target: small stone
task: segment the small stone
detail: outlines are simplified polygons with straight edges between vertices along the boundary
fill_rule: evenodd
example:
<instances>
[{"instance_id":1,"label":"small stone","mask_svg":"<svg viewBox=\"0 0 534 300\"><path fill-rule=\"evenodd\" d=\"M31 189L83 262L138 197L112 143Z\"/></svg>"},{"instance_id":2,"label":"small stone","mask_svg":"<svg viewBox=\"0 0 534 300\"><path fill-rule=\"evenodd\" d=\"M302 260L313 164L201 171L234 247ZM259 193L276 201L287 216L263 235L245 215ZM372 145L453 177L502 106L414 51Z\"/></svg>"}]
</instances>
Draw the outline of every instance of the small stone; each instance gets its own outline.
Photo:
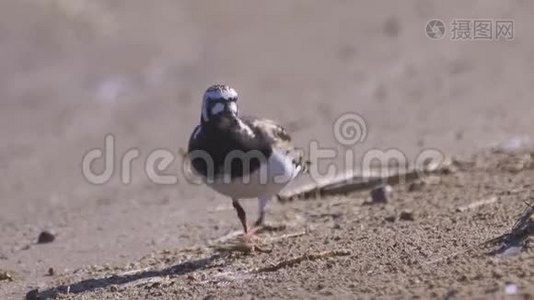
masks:
<instances>
[{"instance_id":1,"label":"small stone","mask_svg":"<svg viewBox=\"0 0 534 300\"><path fill-rule=\"evenodd\" d=\"M193 274L189 274L187 277L188 280L191 281L196 281L196 279L194 275Z\"/></svg>"},{"instance_id":2,"label":"small stone","mask_svg":"<svg viewBox=\"0 0 534 300\"><path fill-rule=\"evenodd\" d=\"M38 300L39 298L39 294L38 289L34 289L30 291L26 294L26 295L25 299L28 300Z\"/></svg>"},{"instance_id":3,"label":"small stone","mask_svg":"<svg viewBox=\"0 0 534 300\"><path fill-rule=\"evenodd\" d=\"M5 271L0 271L0 281L8 280L9 281L13 281L12 275L9 272Z\"/></svg>"},{"instance_id":4,"label":"small stone","mask_svg":"<svg viewBox=\"0 0 534 300\"><path fill-rule=\"evenodd\" d=\"M396 218L394 215L389 216L385 217L385 220L388 222L395 222Z\"/></svg>"},{"instance_id":5,"label":"small stone","mask_svg":"<svg viewBox=\"0 0 534 300\"><path fill-rule=\"evenodd\" d=\"M55 275L55 271L51 266L48 270L48 276L53 276Z\"/></svg>"},{"instance_id":6,"label":"small stone","mask_svg":"<svg viewBox=\"0 0 534 300\"><path fill-rule=\"evenodd\" d=\"M155 282L153 283L148 285L146 288L151 289L156 289L160 287L161 287L161 282Z\"/></svg>"},{"instance_id":7,"label":"small stone","mask_svg":"<svg viewBox=\"0 0 534 300\"><path fill-rule=\"evenodd\" d=\"M38 244L49 243L53 242L55 239L55 235L47 231L42 231L39 236L38 239Z\"/></svg>"},{"instance_id":8,"label":"small stone","mask_svg":"<svg viewBox=\"0 0 534 300\"><path fill-rule=\"evenodd\" d=\"M387 203L393 191L393 188L389 185L381 185L371 190L371 198L373 203Z\"/></svg>"},{"instance_id":9,"label":"small stone","mask_svg":"<svg viewBox=\"0 0 534 300\"><path fill-rule=\"evenodd\" d=\"M413 182L408 185L408 191L411 192L419 191L424 187L425 183L425 182L421 180L416 180L418 181Z\"/></svg>"},{"instance_id":10,"label":"small stone","mask_svg":"<svg viewBox=\"0 0 534 300\"><path fill-rule=\"evenodd\" d=\"M202 299L204 300L211 300L216 298L217 297L213 294L209 294Z\"/></svg>"},{"instance_id":11,"label":"small stone","mask_svg":"<svg viewBox=\"0 0 534 300\"><path fill-rule=\"evenodd\" d=\"M402 210L399 217L400 220L409 221L414 221L414 215L413 211L409 210Z\"/></svg>"},{"instance_id":12,"label":"small stone","mask_svg":"<svg viewBox=\"0 0 534 300\"><path fill-rule=\"evenodd\" d=\"M444 300L452 300L456 299L456 296L458 292L456 290L452 289L453 290L448 290L444 296L443 297Z\"/></svg>"},{"instance_id":13,"label":"small stone","mask_svg":"<svg viewBox=\"0 0 534 300\"><path fill-rule=\"evenodd\" d=\"M512 282L506 282L505 287L505 294L508 295L516 295L518 291L518 288L516 284Z\"/></svg>"},{"instance_id":14,"label":"small stone","mask_svg":"<svg viewBox=\"0 0 534 300\"><path fill-rule=\"evenodd\" d=\"M504 276L503 272L499 269L494 269L492 272L493 279L494 278L499 279L503 277Z\"/></svg>"}]
</instances>

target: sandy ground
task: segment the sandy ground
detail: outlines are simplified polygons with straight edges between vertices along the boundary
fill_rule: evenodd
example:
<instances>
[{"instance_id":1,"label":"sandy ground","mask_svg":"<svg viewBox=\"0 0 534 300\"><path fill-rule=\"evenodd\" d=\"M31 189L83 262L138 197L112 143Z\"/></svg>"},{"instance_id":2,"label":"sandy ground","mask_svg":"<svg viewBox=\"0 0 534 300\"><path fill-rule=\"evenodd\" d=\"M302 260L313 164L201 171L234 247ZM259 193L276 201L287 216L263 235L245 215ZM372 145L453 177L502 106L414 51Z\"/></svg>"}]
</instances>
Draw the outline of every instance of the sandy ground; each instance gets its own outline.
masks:
<instances>
[{"instance_id":1,"label":"sandy ground","mask_svg":"<svg viewBox=\"0 0 534 300\"><path fill-rule=\"evenodd\" d=\"M447 260L433 261L500 235L510 228L530 197L532 168L507 168L518 156L490 155L483 151L500 142L532 140L534 106L529 92L534 82L534 39L530 33L534 3L527 1L396 1L289 1L269 4L252 1L229 1L209 5L194 1L163 1L9 0L0 2L0 244L0 268L12 274L13 280L0 280L0 299L20 299L33 288L50 295L65 283L78 299L125 298L279 297L283 298L324 297L442 297L456 295L461 298L502 297L506 281L517 283L520 294L532 295L532 249L504 259L475 250ZM181 175L179 149L185 147L191 130L199 120L200 98L206 87L216 82L226 82L239 90L241 111L275 119L293 129L296 144L305 148L313 141L341 152L348 149L336 141L332 128L338 116L350 111L359 113L367 121L368 137L353 147L357 168L368 149L399 149L412 163L423 150L432 148L448 155L468 157L476 152L481 161L410 193L404 185L396 186L394 200L384 205L364 205L369 191L314 200L272 204L269 220L287 225L283 230L263 234L273 247L273 253L246 255L220 253L207 246L240 227L228 200L203 187L189 184L180 176L177 184L159 185L150 181L142 168L151 150L167 149L177 154L176 164L165 173ZM447 26L454 19L513 19L515 34L513 41L457 41L428 39L424 31L429 19L443 19ZM102 185L90 184L81 173L82 157L91 149L104 147L104 137L111 132L116 141L113 179ZM134 162L131 184L121 183L121 155L133 147L140 151L140 158ZM308 255L308 260L267 273L260 268L301 255ZM497 196L492 204L457 213L458 206ZM57 237L51 244L35 244L40 231L49 230ZM398 220L403 209L414 213L414 220ZM317 165L332 162L342 167L342 155ZM306 229L306 235L276 239ZM322 251L334 251L331 257L315 257ZM255 201L248 202L247 210L255 212ZM148 267L127 276L119 273ZM97 280L115 273L114 280ZM51 267L55 275L46 276Z\"/></svg>"},{"instance_id":2,"label":"sandy ground","mask_svg":"<svg viewBox=\"0 0 534 300\"><path fill-rule=\"evenodd\" d=\"M232 233L191 247L160 249L126 264L92 266L54 275L48 288L40 291L40 296L64 299L157 299L198 298L202 299L301 298L401 298L486 299L490 298L529 299L534 295L534 257L531 245L532 241L523 247L503 247L503 243L490 241L510 231L519 215L529 207L523 201L533 201L531 180L534 173L534 152L515 155L480 154L461 163L453 171L427 176L413 182L397 186L388 203L371 203L367 191L352 193L342 196L317 199L302 199L275 206L269 230L258 234L259 249L252 253L238 251L241 239ZM229 209L209 213L214 217L234 212ZM517 290L513 296L506 294L506 286L514 286ZM188 225L188 230L193 233L200 230ZM531 219L530 232L534 232L534 224Z\"/></svg>"}]
</instances>

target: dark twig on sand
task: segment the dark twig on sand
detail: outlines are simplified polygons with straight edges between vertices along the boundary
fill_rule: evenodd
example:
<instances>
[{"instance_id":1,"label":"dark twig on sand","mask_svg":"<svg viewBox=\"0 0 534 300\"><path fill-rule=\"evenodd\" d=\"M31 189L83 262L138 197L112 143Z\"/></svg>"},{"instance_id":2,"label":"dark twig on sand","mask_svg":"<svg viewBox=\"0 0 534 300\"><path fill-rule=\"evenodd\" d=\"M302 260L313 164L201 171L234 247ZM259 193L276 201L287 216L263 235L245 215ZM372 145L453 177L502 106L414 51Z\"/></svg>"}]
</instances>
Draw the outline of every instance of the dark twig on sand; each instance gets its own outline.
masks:
<instances>
[{"instance_id":1,"label":"dark twig on sand","mask_svg":"<svg viewBox=\"0 0 534 300\"><path fill-rule=\"evenodd\" d=\"M458 212L462 212L477 208L481 206L492 204L498 201L499 198L495 196L489 198L477 201L474 202L467 205L458 207L456 210Z\"/></svg>"},{"instance_id":2,"label":"dark twig on sand","mask_svg":"<svg viewBox=\"0 0 534 300\"><path fill-rule=\"evenodd\" d=\"M533 225L534 225L531 219L531 217L534 213L534 205L529 203L525 201L525 203L527 207L517 220L512 229L512 232L517 232L526 230Z\"/></svg>"},{"instance_id":3,"label":"dark twig on sand","mask_svg":"<svg viewBox=\"0 0 534 300\"><path fill-rule=\"evenodd\" d=\"M456 161L450 160L446 160L441 163L429 165L422 169L415 169L396 172L388 172L389 176L383 176L383 170L369 171L367 175L355 174L344 175L328 179L321 182L313 183L302 186L282 194L278 194L278 200L283 203L297 199L305 199L331 195L345 194L358 191L370 189L382 184L395 185L410 182L422 178L427 175L434 174L446 174L452 172L456 167L455 165Z\"/></svg>"},{"instance_id":4,"label":"dark twig on sand","mask_svg":"<svg viewBox=\"0 0 534 300\"><path fill-rule=\"evenodd\" d=\"M326 251L318 253L310 254L305 254L292 259L284 260L276 264L269 266L264 267L254 270L255 273L269 272L273 272L279 270L283 268L290 267L299 264L304 261L310 260L311 261L330 257L343 256L347 256L353 253L349 250L343 249L339 250Z\"/></svg>"},{"instance_id":5,"label":"dark twig on sand","mask_svg":"<svg viewBox=\"0 0 534 300\"><path fill-rule=\"evenodd\" d=\"M497 245L501 247L489 253L493 255L503 253L507 250L512 247L523 247L526 242L528 237L534 234L534 221L531 217L534 213L534 205L527 203L527 207L518 218L510 231L496 238L490 240L484 243L486 245Z\"/></svg>"},{"instance_id":6,"label":"dark twig on sand","mask_svg":"<svg viewBox=\"0 0 534 300\"><path fill-rule=\"evenodd\" d=\"M528 206L518 218L510 231L498 237L492 239L469 247L451 254L428 261L424 264L433 264L476 250L478 251L480 247L489 246L499 246L499 248L488 253L491 255L501 254L512 247L516 247L520 248L524 246L527 239L530 235L534 235L534 221L531 217L534 213L534 205L526 203Z\"/></svg>"}]
</instances>

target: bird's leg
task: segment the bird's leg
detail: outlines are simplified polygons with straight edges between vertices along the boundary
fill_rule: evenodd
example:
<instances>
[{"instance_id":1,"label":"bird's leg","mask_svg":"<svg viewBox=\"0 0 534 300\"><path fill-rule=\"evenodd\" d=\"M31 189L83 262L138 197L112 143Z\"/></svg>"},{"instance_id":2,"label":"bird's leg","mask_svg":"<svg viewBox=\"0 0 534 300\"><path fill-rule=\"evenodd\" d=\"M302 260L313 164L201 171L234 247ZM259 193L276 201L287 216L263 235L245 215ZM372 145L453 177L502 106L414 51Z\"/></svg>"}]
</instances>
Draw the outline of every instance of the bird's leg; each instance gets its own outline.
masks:
<instances>
[{"instance_id":1,"label":"bird's leg","mask_svg":"<svg viewBox=\"0 0 534 300\"><path fill-rule=\"evenodd\" d=\"M258 198L259 204L258 218L254 224L254 225L256 228L260 227L264 224L265 210L268 203L270 199L270 197L267 197L263 196Z\"/></svg>"},{"instance_id":2,"label":"bird's leg","mask_svg":"<svg viewBox=\"0 0 534 300\"><path fill-rule=\"evenodd\" d=\"M247 223L245 210L243 208L240 204L238 200L239 199L232 199L233 205L242 224L244 230L244 234L243 238L244 244L248 251L253 251L256 249L260 250L258 251L264 251L259 247L257 246L254 240L254 233L256 232L257 228L253 227L254 228L249 228Z\"/></svg>"},{"instance_id":3,"label":"bird's leg","mask_svg":"<svg viewBox=\"0 0 534 300\"><path fill-rule=\"evenodd\" d=\"M247 223L245 210L243 208L240 204L238 200L239 199L232 199L232 202L233 206L237 213L239 219L242 224L244 231L245 235L248 234L248 227Z\"/></svg>"},{"instance_id":4,"label":"bird's leg","mask_svg":"<svg viewBox=\"0 0 534 300\"><path fill-rule=\"evenodd\" d=\"M262 196L258 198L259 207L258 218L254 224L254 226L253 230L257 231L261 229L263 231L278 231L282 230L286 228L286 224L266 224L265 221L266 208L271 198L271 197L266 196Z\"/></svg>"},{"instance_id":5,"label":"bird's leg","mask_svg":"<svg viewBox=\"0 0 534 300\"><path fill-rule=\"evenodd\" d=\"M249 228L247 223L245 210L243 208L239 203L238 199L232 199L233 206L235 209L242 225L244 230L243 242L247 252L253 251L257 251L267 253L271 252L272 249L262 249L262 246L258 245L254 235L259 227L255 226L251 228ZM260 203L260 219L255 223L260 224L263 222L264 210L267 202L269 198L264 198L267 200Z\"/></svg>"}]
</instances>

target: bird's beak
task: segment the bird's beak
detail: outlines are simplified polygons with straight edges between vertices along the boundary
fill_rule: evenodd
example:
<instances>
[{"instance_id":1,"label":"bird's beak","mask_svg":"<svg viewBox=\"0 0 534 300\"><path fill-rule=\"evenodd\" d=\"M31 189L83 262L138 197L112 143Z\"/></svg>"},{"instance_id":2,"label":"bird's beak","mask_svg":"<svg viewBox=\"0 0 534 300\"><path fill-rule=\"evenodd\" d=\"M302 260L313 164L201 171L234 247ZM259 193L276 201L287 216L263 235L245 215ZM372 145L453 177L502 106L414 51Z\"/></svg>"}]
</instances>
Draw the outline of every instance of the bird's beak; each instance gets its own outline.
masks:
<instances>
[{"instance_id":1,"label":"bird's beak","mask_svg":"<svg viewBox=\"0 0 534 300\"><path fill-rule=\"evenodd\" d=\"M230 107L230 105L226 105L225 108L225 109L222 114L227 117L233 118L237 118L237 114L234 109L233 111Z\"/></svg>"},{"instance_id":2,"label":"bird's beak","mask_svg":"<svg viewBox=\"0 0 534 300\"><path fill-rule=\"evenodd\" d=\"M218 126L221 128L228 128L232 126L232 125L236 123L237 116L234 112L227 110L225 110L219 114L218 122Z\"/></svg>"},{"instance_id":3,"label":"bird's beak","mask_svg":"<svg viewBox=\"0 0 534 300\"><path fill-rule=\"evenodd\" d=\"M227 119L234 119L238 116L235 113L235 112L228 110L226 110L222 112L221 111L220 115L222 118Z\"/></svg>"}]
</instances>

